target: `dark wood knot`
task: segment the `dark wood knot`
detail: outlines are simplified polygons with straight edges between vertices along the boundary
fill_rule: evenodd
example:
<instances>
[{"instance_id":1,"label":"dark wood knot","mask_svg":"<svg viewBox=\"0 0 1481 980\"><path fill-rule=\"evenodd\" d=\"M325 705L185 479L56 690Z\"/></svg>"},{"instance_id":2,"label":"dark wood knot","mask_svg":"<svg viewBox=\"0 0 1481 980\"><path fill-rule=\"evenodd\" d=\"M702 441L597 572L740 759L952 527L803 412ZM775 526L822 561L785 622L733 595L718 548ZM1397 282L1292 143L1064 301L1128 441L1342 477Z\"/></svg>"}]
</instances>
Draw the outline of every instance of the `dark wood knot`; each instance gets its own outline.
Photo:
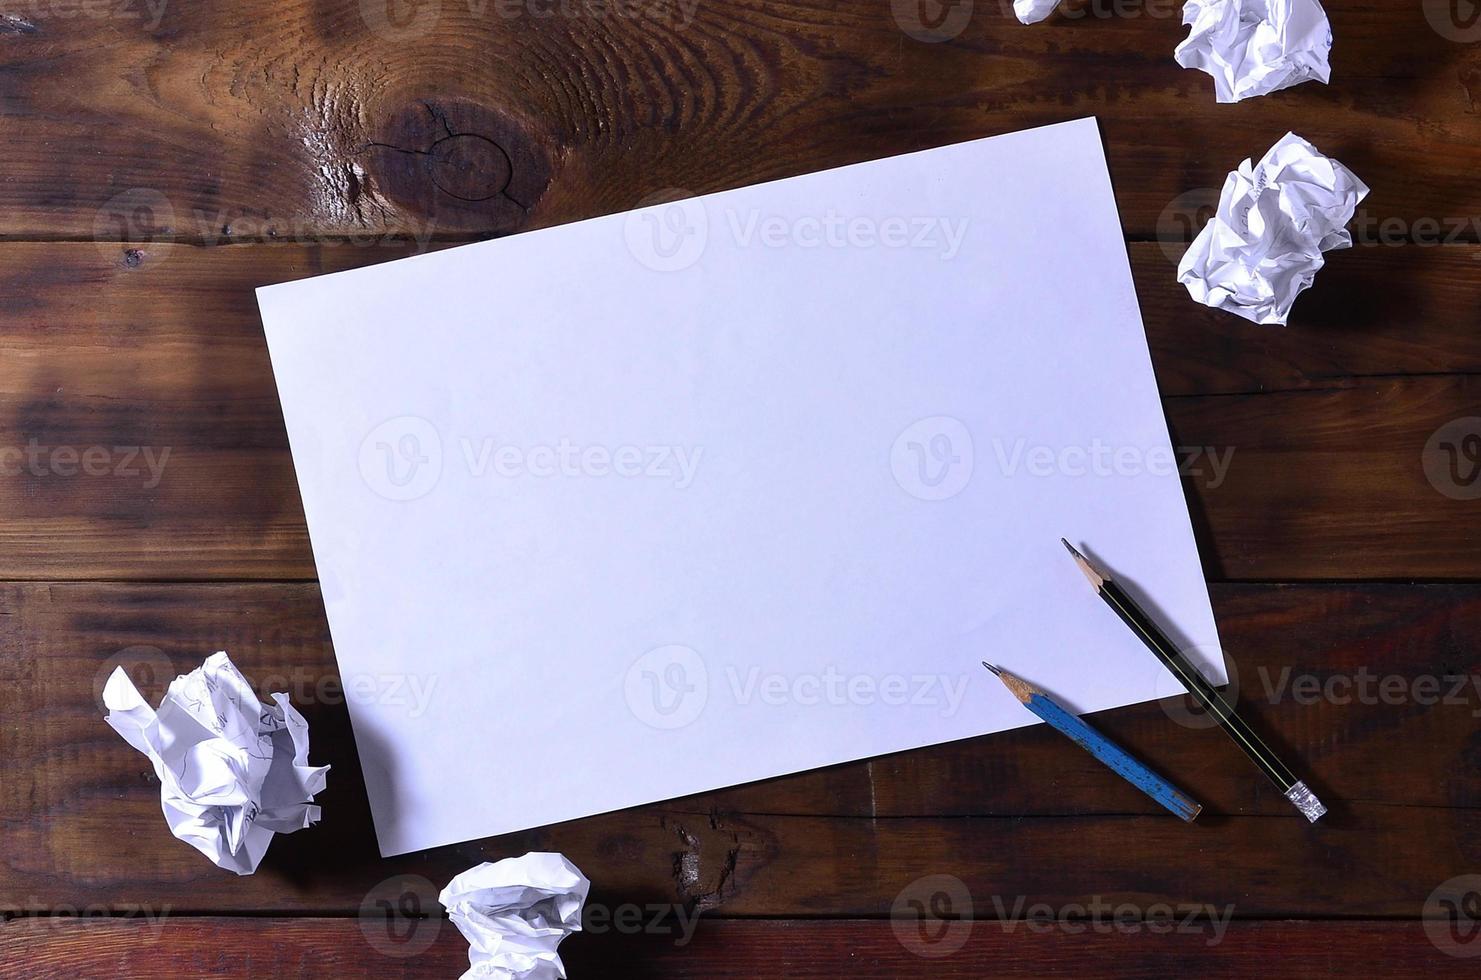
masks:
<instances>
[{"instance_id":1,"label":"dark wood knot","mask_svg":"<svg viewBox=\"0 0 1481 980\"><path fill-rule=\"evenodd\" d=\"M438 234L476 232L502 235L520 229L551 182L551 157L545 141L532 135L526 123L500 110L455 100L414 102L387 120L360 154L360 162L377 190Z\"/></svg>"}]
</instances>

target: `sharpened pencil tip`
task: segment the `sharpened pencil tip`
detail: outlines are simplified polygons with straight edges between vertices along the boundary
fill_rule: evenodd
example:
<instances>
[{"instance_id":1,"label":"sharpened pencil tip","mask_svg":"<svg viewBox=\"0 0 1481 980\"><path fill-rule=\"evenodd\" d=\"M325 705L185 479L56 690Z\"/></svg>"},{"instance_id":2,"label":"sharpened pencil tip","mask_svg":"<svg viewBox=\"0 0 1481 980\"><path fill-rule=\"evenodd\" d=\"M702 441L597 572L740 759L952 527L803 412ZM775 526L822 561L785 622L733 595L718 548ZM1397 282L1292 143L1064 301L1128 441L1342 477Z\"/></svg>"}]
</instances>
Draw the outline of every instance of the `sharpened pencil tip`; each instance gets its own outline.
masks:
<instances>
[{"instance_id":1,"label":"sharpened pencil tip","mask_svg":"<svg viewBox=\"0 0 1481 980\"><path fill-rule=\"evenodd\" d=\"M988 670L996 676L1000 676L1000 669L984 661L982 665Z\"/></svg>"},{"instance_id":2,"label":"sharpened pencil tip","mask_svg":"<svg viewBox=\"0 0 1481 980\"><path fill-rule=\"evenodd\" d=\"M1107 578L1095 568L1086 557L1082 554L1062 536L1061 542L1072 556L1083 573L1098 593Z\"/></svg>"}]
</instances>

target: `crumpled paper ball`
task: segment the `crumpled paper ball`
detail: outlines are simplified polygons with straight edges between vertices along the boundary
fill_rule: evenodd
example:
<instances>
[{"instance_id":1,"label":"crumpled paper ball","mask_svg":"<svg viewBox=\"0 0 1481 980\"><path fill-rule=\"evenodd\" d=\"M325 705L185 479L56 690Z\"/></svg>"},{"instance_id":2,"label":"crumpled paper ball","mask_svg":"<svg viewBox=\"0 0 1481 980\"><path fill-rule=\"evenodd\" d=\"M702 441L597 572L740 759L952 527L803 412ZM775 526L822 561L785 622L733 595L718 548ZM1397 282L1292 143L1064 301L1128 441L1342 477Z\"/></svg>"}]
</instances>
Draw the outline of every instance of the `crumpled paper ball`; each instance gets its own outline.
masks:
<instances>
[{"instance_id":1,"label":"crumpled paper ball","mask_svg":"<svg viewBox=\"0 0 1481 980\"><path fill-rule=\"evenodd\" d=\"M1330 78L1329 54L1332 41L1331 25L1319 0L1188 0L1183 9L1183 23L1192 27L1188 37L1175 49L1174 58L1182 67L1202 70L1214 78L1217 103L1231 103L1272 92L1314 79L1326 83Z\"/></svg>"},{"instance_id":2,"label":"crumpled paper ball","mask_svg":"<svg viewBox=\"0 0 1481 980\"><path fill-rule=\"evenodd\" d=\"M1016 17L1024 24L1031 24L1039 22L1049 17L1058 4L1059 0L1013 0L1013 7Z\"/></svg>"},{"instance_id":3,"label":"crumpled paper ball","mask_svg":"<svg viewBox=\"0 0 1481 980\"><path fill-rule=\"evenodd\" d=\"M438 896L454 924L469 942L470 969L462 975L462 980L557 980L567 977L556 947L566 936L581 929L581 914L590 886L589 880L561 853L530 852L520 857L484 863L458 874Z\"/></svg>"},{"instance_id":4,"label":"crumpled paper ball","mask_svg":"<svg viewBox=\"0 0 1481 980\"><path fill-rule=\"evenodd\" d=\"M1197 302L1234 313L1257 323L1284 325L1296 296L1311 285L1324 260L1322 252L1351 246L1351 236L1345 227L1370 189L1344 165L1319 153L1311 143L1289 132L1255 165L1248 158L1226 180L1215 215L1197 236L1179 263L1178 278Z\"/></svg>"},{"instance_id":5,"label":"crumpled paper ball","mask_svg":"<svg viewBox=\"0 0 1481 980\"><path fill-rule=\"evenodd\" d=\"M329 767L308 765L308 724L283 693L272 695L273 704L263 705L224 652L217 652L195 670L172 681L157 712L148 706L121 666L113 672L102 691L108 722L130 745L150 758L161 785L161 806L172 833L210 858L218 866L244 876L255 872L274 833L290 833L318 822L321 809L310 802L325 786Z\"/></svg>"}]
</instances>

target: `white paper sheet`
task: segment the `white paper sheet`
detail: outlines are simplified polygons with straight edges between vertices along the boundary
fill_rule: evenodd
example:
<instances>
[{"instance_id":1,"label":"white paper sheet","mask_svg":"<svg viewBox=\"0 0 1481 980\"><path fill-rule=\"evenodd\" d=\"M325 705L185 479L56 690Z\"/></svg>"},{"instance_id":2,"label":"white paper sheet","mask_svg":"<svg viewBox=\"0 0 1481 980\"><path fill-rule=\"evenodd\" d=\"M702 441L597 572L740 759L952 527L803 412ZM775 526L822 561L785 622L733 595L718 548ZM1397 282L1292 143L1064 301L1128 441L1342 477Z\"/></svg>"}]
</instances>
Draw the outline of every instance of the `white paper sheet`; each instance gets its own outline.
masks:
<instances>
[{"instance_id":1,"label":"white paper sheet","mask_svg":"<svg viewBox=\"0 0 1481 980\"><path fill-rule=\"evenodd\" d=\"M116 669L104 686L103 701L109 712L105 719L133 748L149 757L160 783L162 808L172 834L203 853L220 867L242 876L254 873L275 833L290 833L317 823L321 809L311 801L325 786L329 767L308 765L308 724L283 693L272 694L273 704L263 705L224 651L206 658L202 666L172 681L157 712L148 706L122 667Z\"/></svg>"},{"instance_id":2,"label":"white paper sheet","mask_svg":"<svg viewBox=\"0 0 1481 980\"><path fill-rule=\"evenodd\" d=\"M978 663L997 661L1085 711L1163 696L1178 686L1092 593L1058 541L1063 534L1152 596L1215 679L1224 677L1220 650L1147 349L1096 124L1083 120L696 198L258 291L328 613L382 852L396 854L1027 724L1033 720Z\"/></svg>"},{"instance_id":3,"label":"white paper sheet","mask_svg":"<svg viewBox=\"0 0 1481 980\"><path fill-rule=\"evenodd\" d=\"M1369 188L1344 165L1319 153L1311 143L1289 132L1257 164L1247 159L1227 177L1215 215L1199 233L1179 263L1178 277L1196 301L1262 324L1285 325L1296 297L1311 285L1325 261L1323 252L1350 247L1352 238L1346 228Z\"/></svg>"},{"instance_id":4,"label":"white paper sheet","mask_svg":"<svg viewBox=\"0 0 1481 980\"><path fill-rule=\"evenodd\" d=\"M450 919L469 942L470 968L460 980L479 980L492 977L504 980L554 980L567 977L557 949L561 941L581 928L581 916L591 882L562 854L547 852L531 852L519 857L483 863L457 875L439 895L439 901L448 911Z\"/></svg>"}]
</instances>

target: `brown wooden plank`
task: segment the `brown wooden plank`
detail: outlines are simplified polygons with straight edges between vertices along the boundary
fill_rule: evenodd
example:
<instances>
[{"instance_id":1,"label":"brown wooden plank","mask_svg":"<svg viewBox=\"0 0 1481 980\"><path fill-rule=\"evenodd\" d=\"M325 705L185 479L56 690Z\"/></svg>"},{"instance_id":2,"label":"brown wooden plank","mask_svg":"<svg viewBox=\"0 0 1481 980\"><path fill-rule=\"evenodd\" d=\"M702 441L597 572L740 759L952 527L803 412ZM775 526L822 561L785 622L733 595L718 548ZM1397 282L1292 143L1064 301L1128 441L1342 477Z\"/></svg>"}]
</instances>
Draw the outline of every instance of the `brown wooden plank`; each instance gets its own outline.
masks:
<instances>
[{"instance_id":1,"label":"brown wooden plank","mask_svg":"<svg viewBox=\"0 0 1481 980\"><path fill-rule=\"evenodd\" d=\"M0 578L309 579L314 572L273 380L251 293L252 286L391 258L407 250L383 245L306 248L294 245L124 250L75 244L3 245L0 329L0 463L7 492L0 496ZM1132 248L1157 367L1177 445L1211 448L1231 465L1222 480L1201 453L1189 486L1210 576L1249 579L1401 577L1473 578L1481 574L1481 524L1472 500L1448 497L1427 477L1422 455L1437 429L1455 419L1481 415L1474 373L1481 369L1481 335L1464 312L1481 305L1480 248L1363 248L1337 255L1308 299L1311 325L1267 329L1195 306L1176 283L1162 248L1148 243ZM1390 300L1371 302L1363 282L1404 281ZM1003 437L978 449L985 462L1012 455L1015 440ZM1290 391L1274 397L1209 397L1264 390Z\"/></svg>"},{"instance_id":2,"label":"brown wooden plank","mask_svg":"<svg viewBox=\"0 0 1481 980\"><path fill-rule=\"evenodd\" d=\"M1400 375L1481 374L1481 331L1472 328L1481 312L1481 250L1468 247L1362 246L1330 254L1314 285L1296 301L1288 328L1266 327L1194 303L1176 277L1176 263L1184 251L1180 242L1133 244L1130 249L1136 286L1160 387L1165 397L1341 387L1363 379Z\"/></svg>"},{"instance_id":3,"label":"brown wooden plank","mask_svg":"<svg viewBox=\"0 0 1481 980\"><path fill-rule=\"evenodd\" d=\"M174 403L211 417L200 425L213 428L228 420L241 423L230 435L252 446L278 448L277 403L252 291L256 286L382 262L417 252L417 246L379 243L314 247L287 244L225 248L22 243L0 244L0 351L5 354L3 391L17 416L28 398L36 413L85 398L99 429L123 425L100 411L132 383L145 405L130 412L140 428L160 424L145 409ZM1481 247L1362 247L1332 254L1315 287L1300 298L1289 329L1264 327L1194 304L1174 276L1178 247L1137 242L1129 250L1162 394L1170 397L1340 386L1361 378L1410 374L1481 373L1481 341L1470 314L1481 308Z\"/></svg>"},{"instance_id":4,"label":"brown wooden plank","mask_svg":"<svg viewBox=\"0 0 1481 980\"><path fill-rule=\"evenodd\" d=\"M1191 479L1190 507L1203 536L1205 569L1210 577L1243 579L1474 578L1480 568L1481 512L1475 505L1478 472L1462 453L1467 435L1481 432L1481 379L1473 375L1367 381L1347 389L1175 400L1165 403L1174 445L1218 450L1228 458L1227 476L1218 484L1206 452L1192 463L1202 471ZM1458 470L1451 471L1441 444L1447 444L1459 455Z\"/></svg>"},{"instance_id":5,"label":"brown wooden plank","mask_svg":"<svg viewBox=\"0 0 1481 980\"><path fill-rule=\"evenodd\" d=\"M943 920L926 924L932 931L912 934L917 922L699 920L688 940L669 932L584 932L567 939L560 948L571 977L722 980L767 977L949 978L1014 977L1159 977L1207 973L1232 980L1310 976L1367 975L1380 966L1385 977L1414 978L1463 974L1468 961L1442 953L1419 922L1231 922L1217 937L1208 921L1183 923L1180 915L1174 923L1129 921L1118 927L1105 918L1034 923ZM406 921L400 944L393 945L368 922L327 919L178 917L158 921L80 918L19 920L0 926L0 970L15 980L105 976L122 980L153 980L158 977L329 976L348 978L453 977L467 967L465 942L444 919Z\"/></svg>"},{"instance_id":6,"label":"brown wooden plank","mask_svg":"<svg viewBox=\"0 0 1481 980\"><path fill-rule=\"evenodd\" d=\"M381 0L233 4L231 8L132 0L70 17L71 5L29 5L6 29L0 55L8 133L7 179L0 187L0 233L10 237L137 237L138 232L195 241L340 235L501 233L619 210L664 187L708 191L1091 114L1102 118L1127 229L1147 237L1175 218L1183 195L1207 193L1245 156L1259 155L1292 126L1350 165L1375 189L1364 212L1422 235L1419 221L1454 222L1474 241L1481 117L1474 112L1481 52L1466 24L1446 20L1435 5L1332 0L1334 79L1231 106L1215 104L1209 77L1177 67L1171 53L1184 34L1174 0L1075 5L1045 24L1025 28L1011 17L1007 0L976 2L952 39L932 44L912 39L914 3L636 1L637 16L595 15L582 3L555 7L574 15L535 16L536 4L448 0L388 22Z\"/></svg>"},{"instance_id":7,"label":"brown wooden plank","mask_svg":"<svg viewBox=\"0 0 1481 980\"><path fill-rule=\"evenodd\" d=\"M90 245L5 245L17 259L0 271L0 449L5 485L0 521L18 533L2 536L13 557L0 576L25 577L32 561L71 567L78 576L309 578L314 573L272 373L252 290L275 279L292 279L406 255L407 247L383 244L310 248L287 244L255 247L250 257L232 248L95 248ZM65 445L79 457L59 475L51 466L52 451ZM105 461L85 472L81 456L95 446ZM116 556L102 565L84 556L94 547ZM39 466L23 455L34 443L46 451ZM178 561L189 554L210 559Z\"/></svg>"},{"instance_id":8,"label":"brown wooden plank","mask_svg":"<svg viewBox=\"0 0 1481 980\"><path fill-rule=\"evenodd\" d=\"M0 753L8 762L0 790L0 910L41 911L58 906L151 900L179 911L353 911L393 874L420 875L430 893L469 864L534 849L563 850L594 879L600 900L675 903L737 915L882 915L899 892L924 874L955 874L980 901L1075 902L1090 898L1234 904L1239 916L1413 916L1437 886L1481 862L1481 784L1476 717L1481 710L1481 586L1217 586L1213 595L1225 645L1239 673L1240 701L1273 744L1282 745L1333 812L1309 828L1220 733L1181 725L1180 701L1152 703L1100 715L1107 732L1184 786L1208 807L1196 825L1181 825L1052 732L1037 727L389 860L378 857L316 589L309 585L116 585L55 583L0 586L0 712ZM159 698L168 677L224 647L261 690L287 690L312 723L314 760L334 765L319 827L276 839L259 873L239 880L168 835L149 765L103 724L95 693L114 665L133 667L150 699ZM1003 696L986 675L967 669L968 697ZM403 696L418 679L433 709L437 678L407 678L386 696ZM1311 684L1331 687L1334 697L1308 703Z\"/></svg>"}]
</instances>

